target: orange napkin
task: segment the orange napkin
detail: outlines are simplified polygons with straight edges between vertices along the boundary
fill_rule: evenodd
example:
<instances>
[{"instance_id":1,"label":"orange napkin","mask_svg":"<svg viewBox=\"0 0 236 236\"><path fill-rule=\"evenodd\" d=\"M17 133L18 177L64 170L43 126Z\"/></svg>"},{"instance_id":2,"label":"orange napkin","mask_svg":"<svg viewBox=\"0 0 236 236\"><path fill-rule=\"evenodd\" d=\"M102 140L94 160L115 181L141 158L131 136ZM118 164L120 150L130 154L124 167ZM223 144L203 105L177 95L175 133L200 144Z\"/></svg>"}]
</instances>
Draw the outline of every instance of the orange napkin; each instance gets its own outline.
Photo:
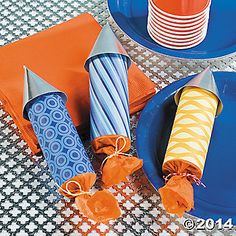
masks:
<instances>
[{"instance_id":1,"label":"orange napkin","mask_svg":"<svg viewBox=\"0 0 236 236\"><path fill-rule=\"evenodd\" d=\"M16 42L0 48L0 96L5 108L10 114L22 133L24 138L29 145L34 154L40 151L37 140L30 123L22 118L23 95L23 73L24 75L23 65L27 66L53 86L66 93L68 97L67 107L74 123L77 126L88 127L89 121L89 75L84 68L84 64L88 56L101 29L99 25L90 14L86 13L81 15L61 24ZM138 68L134 63L129 70L129 85L130 107L130 112L133 113L142 109L146 103L155 93L155 86Z\"/></svg>"}]
</instances>

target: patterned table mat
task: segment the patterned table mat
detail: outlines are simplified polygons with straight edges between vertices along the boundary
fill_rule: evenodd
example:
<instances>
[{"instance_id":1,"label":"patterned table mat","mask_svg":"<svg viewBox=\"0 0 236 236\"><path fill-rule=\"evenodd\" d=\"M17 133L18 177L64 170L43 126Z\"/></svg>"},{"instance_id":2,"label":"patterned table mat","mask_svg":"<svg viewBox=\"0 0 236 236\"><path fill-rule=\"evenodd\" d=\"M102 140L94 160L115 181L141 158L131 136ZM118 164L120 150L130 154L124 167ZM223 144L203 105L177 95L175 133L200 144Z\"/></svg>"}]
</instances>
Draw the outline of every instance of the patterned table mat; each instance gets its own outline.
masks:
<instances>
[{"instance_id":1,"label":"patterned table mat","mask_svg":"<svg viewBox=\"0 0 236 236\"><path fill-rule=\"evenodd\" d=\"M35 235L40 236L49 235L58 236L69 235L73 236L84 235L105 235L109 236L120 235L128 236L137 235L149 236L154 235L166 236L173 235L194 235L199 236L212 235L216 236L227 235L236 235L236 230L224 231L215 229L211 231L189 230L185 229L183 225L186 219L197 220L187 215L182 218L178 218L165 212L161 203L159 195L148 181L142 170L129 177L129 182L120 184L109 189L119 201L122 211L122 217L115 221L111 221L107 224L98 224L88 219L79 213L73 201L61 197L57 192L56 187L48 171L47 165L42 156L33 156L27 144L23 141L19 132L11 117L4 110L0 103L0 236L14 235L19 236ZM127 37L117 26L109 15L106 0L2 0L0 6L0 46L4 45L30 35L76 16L83 12L90 12L102 26L109 21L117 35L133 60L137 63L147 76L155 82L159 89L180 78L199 72L209 64L213 70L236 71L235 55L213 60L197 61L189 61L176 59L150 52ZM133 147L131 151L135 155L135 131L139 114L131 118L132 137ZM84 143L87 151L96 166L96 161L92 155L90 143L87 139Z\"/></svg>"}]
</instances>

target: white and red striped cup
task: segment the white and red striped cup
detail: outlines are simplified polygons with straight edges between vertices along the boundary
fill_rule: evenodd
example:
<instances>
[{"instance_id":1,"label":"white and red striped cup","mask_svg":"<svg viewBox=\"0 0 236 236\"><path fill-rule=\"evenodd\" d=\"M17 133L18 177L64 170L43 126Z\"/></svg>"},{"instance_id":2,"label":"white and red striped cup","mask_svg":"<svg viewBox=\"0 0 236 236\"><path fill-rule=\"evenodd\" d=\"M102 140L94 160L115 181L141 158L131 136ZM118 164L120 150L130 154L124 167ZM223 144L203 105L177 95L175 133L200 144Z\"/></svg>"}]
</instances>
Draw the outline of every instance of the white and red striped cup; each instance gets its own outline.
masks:
<instances>
[{"instance_id":1,"label":"white and red striped cup","mask_svg":"<svg viewBox=\"0 0 236 236\"><path fill-rule=\"evenodd\" d=\"M211 0L174 0L176 1L168 0L149 0L148 18L148 22L147 29L150 36L154 41L162 46L173 49L185 49L190 48L196 46L202 42L205 38L207 34L208 25L209 19L209 15Z\"/></svg>"}]
</instances>

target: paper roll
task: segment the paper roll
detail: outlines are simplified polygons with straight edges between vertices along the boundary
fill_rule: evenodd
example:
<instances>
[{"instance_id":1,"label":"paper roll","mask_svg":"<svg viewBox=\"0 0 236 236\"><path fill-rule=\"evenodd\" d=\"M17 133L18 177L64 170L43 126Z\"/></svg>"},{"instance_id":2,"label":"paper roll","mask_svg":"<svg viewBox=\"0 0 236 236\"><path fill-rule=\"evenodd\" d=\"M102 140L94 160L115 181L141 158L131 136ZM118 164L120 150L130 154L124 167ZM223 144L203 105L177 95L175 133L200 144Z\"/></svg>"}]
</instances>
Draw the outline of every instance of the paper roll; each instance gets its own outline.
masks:
<instances>
[{"instance_id":1,"label":"paper roll","mask_svg":"<svg viewBox=\"0 0 236 236\"><path fill-rule=\"evenodd\" d=\"M75 176L89 172L94 173L93 168L82 143L78 134L74 126L64 102L58 94L47 94L45 95L41 95L39 99L35 100L33 104L29 108L28 115L35 133L39 141L40 146L47 162L51 173L54 179L60 187L65 182Z\"/></svg>"},{"instance_id":2,"label":"paper roll","mask_svg":"<svg viewBox=\"0 0 236 236\"><path fill-rule=\"evenodd\" d=\"M170 172L169 166L169 162L181 161L185 161L191 164L193 167L199 169L196 172L198 178L201 178L204 168L207 153L210 140L215 117L218 103L218 98L212 93L206 90L199 88L189 87L185 87L181 95L170 137L163 165L163 172L166 173Z\"/></svg>"},{"instance_id":3,"label":"paper roll","mask_svg":"<svg viewBox=\"0 0 236 236\"><path fill-rule=\"evenodd\" d=\"M162 168L163 172L166 176L165 178L167 182L159 191L165 209L170 213L177 214L180 218L186 212L190 211L194 206L194 193L192 185L195 181L199 186L203 172L212 131L215 117L217 111L219 100L215 93L211 92L204 88L188 86L182 89L176 114Z\"/></svg>"},{"instance_id":4,"label":"paper roll","mask_svg":"<svg viewBox=\"0 0 236 236\"><path fill-rule=\"evenodd\" d=\"M126 177L138 169L142 167L142 160L137 159L136 157L128 156L125 152L129 151L131 144L129 108L128 79L128 69L131 63L131 61L126 52L108 24L102 28L102 30L97 39L92 51L85 64L85 69L89 71L90 77L90 114L92 147L95 154L103 158L103 161L101 165L102 173L102 180L105 187L111 186L127 180Z\"/></svg>"},{"instance_id":5,"label":"paper roll","mask_svg":"<svg viewBox=\"0 0 236 236\"><path fill-rule=\"evenodd\" d=\"M104 55L95 56L90 59L89 65L90 81L90 106L91 136L91 140L102 136L111 135L122 135L130 138L130 126L129 109L128 92L127 59L125 56L117 54L108 54Z\"/></svg>"},{"instance_id":6,"label":"paper roll","mask_svg":"<svg viewBox=\"0 0 236 236\"><path fill-rule=\"evenodd\" d=\"M95 221L102 222L106 222L111 219L115 219L119 217L121 213L117 201L111 193L106 190L98 191L93 194L90 191L91 187L95 184L96 176L91 163L78 134L67 109L65 103L65 95L47 83L27 68L25 68L25 101L23 109L23 113L25 118L30 120L35 133L44 156L48 164L52 176L57 184L60 193L69 198L75 198L76 204L80 212Z\"/></svg>"}]
</instances>

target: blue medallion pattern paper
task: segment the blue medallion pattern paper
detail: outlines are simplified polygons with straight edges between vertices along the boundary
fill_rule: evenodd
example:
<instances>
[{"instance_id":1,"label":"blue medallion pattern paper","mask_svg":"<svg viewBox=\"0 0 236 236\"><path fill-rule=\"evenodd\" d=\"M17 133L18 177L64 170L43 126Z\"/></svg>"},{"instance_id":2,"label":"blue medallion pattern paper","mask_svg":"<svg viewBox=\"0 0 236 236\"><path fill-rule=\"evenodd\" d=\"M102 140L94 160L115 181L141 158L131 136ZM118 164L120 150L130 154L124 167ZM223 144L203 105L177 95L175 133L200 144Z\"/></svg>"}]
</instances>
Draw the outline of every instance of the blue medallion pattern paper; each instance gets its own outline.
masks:
<instances>
[{"instance_id":1,"label":"blue medallion pattern paper","mask_svg":"<svg viewBox=\"0 0 236 236\"><path fill-rule=\"evenodd\" d=\"M43 95L36 99L29 109L28 114L30 120L34 131L38 139L39 143L52 175L57 184L62 185L66 181L75 176L81 174L88 172L94 172L92 165L85 151L84 147L73 123L64 102L61 97L61 96L55 93L56 94L49 94Z\"/></svg>"}]
</instances>

